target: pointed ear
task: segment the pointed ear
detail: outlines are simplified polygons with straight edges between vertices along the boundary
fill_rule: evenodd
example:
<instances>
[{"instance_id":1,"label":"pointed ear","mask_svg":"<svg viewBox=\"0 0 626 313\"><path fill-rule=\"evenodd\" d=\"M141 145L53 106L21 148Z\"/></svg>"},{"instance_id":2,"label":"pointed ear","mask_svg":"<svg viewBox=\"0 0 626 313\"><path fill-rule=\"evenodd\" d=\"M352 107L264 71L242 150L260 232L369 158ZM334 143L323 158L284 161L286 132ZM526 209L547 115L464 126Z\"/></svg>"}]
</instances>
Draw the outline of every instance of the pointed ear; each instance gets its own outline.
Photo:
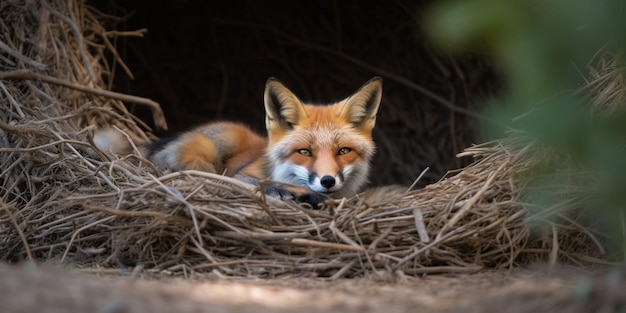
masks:
<instances>
[{"instance_id":1,"label":"pointed ear","mask_svg":"<svg viewBox=\"0 0 626 313\"><path fill-rule=\"evenodd\" d=\"M300 121L306 114L302 102L286 87L279 81L271 76L266 83L264 98L266 114L266 125L268 129L272 126L278 126L286 129L290 129Z\"/></svg>"},{"instance_id":2,"label":"pointed ear","mask_svg":"<svg viewBox=\"0 0 626 313\"><path fill-rule=\"evenodd\" d=\"M347 98L340 112L340 117L353 124L356 128L372 129L375 124L375 120L382 97L382 78L378 77L374 77L363 85L351 96Z\"/></svg>"}]
</instances>

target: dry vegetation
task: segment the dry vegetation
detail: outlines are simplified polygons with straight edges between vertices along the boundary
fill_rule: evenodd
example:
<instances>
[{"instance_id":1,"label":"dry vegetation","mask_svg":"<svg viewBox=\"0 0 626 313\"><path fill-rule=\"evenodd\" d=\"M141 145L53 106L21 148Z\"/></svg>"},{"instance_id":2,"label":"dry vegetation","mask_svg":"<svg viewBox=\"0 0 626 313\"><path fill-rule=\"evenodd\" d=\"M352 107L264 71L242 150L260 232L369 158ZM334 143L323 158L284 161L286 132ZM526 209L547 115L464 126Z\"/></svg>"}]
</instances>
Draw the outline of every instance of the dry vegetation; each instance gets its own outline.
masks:
<instances>
[{"instance_id":1,"label":"dry vegetation","mask_svg":"<svg viewBox=\"0 0 626 313\"><path fill-rule=\"evenodd\" d=\"M534 147L520 136L467 149L463 154L477 159L474 163L423 189L386 196L384 201L374 201L367 194L357 198L327 201L323 210L310 210L296 204L265 197L259 189L226 177L198 172L160 173L139 156L117 157L95 149L90 140L95 128L105 126L123 128L131 137L148 138L147 127L125 109L121 100L151 107L156 125L165 126L158 104L146 99L110 92L111 62L123 64L111 43L120 33L104 30L99 22L100 16L81 2L58 1L5 1L0 4L2 34L0 50L2 104L0 108L1 172L0 254L5 261L16 263L24 261L69 263L79 267L117 268L133 267L151 272L187 275L192 272L211 272L219 276L258 277L355 277L373 273L399 276L429 273L465 273L487 268L501 268L534 261L589 263L603 263L602 238L580 219L580 200L573 194L564 194L561 205L533 214L522 201L524 186L519 178L535 163ZM537 231L531 232L529 221L536 221Z\"/></svg>"}]
</instances>

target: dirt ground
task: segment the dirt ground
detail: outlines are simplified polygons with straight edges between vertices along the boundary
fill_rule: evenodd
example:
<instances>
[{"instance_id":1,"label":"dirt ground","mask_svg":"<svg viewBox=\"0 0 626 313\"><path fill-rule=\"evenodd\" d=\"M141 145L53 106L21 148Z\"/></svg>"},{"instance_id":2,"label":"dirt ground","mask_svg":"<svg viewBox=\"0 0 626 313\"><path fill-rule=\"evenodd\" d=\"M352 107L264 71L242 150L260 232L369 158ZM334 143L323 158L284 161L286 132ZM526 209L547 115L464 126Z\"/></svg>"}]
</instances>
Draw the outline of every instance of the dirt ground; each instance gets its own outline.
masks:
<instances>
[{"instance_id":1,"label":"dirt ground","mask_svg":"<svg viewBox=\"0 0 626 313\"><path fill-rule=\"evenodd\" d=\"M505 312L623 312L626 307L626 280L622 271L594 274L570 268L550 272L541 268L507 270L489 270L469 275L409 277L371 277L330 281L326 280L297 278L265 280L253 279L231 279L202 277L184 278L142 277L80 273L76 270L8 265L0 264L0 312L102 312L111 313L134 312L274 312L386 312Z\"/></svg>"}]
</instances>

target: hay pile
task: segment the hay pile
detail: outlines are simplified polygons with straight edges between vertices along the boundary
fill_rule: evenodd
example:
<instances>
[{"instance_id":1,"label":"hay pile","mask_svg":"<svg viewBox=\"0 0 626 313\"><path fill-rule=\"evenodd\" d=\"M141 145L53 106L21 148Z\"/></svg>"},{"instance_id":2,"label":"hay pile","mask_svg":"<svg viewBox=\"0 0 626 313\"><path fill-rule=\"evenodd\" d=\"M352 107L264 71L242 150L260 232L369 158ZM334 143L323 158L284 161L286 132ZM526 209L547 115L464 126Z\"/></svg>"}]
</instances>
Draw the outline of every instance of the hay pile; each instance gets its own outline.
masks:
<instances>
[{"instance_id":1,"label":"hay pile","mask_svg":"<svg viewBox=\"0 0 626 313\"><path fill-rule=\"evenodd\" d=\"M165 126L156 104L148 100L109 92L111 73L121 62L114 50L115 32L106 32L99 21L104 18L75 1L43 0L34 2L5 1L0 4L2 35L0 39L0 87L2 103L0 110L0 164L0 254L5 261L18 262L25 260L70 263L80 267L117 268L131 266L180 275L192 272L211 272L219 275L257 277L300 276L350 277L372 273L391 273L402 275L433 273L471 272L487 267L508 267L519 263L539 260L581 262L600 262L603 251L596 235L581 225L576 197L568 194L561 206L532 216L520 199L523 188L516 179L533 165L533 146L517 138L470 148L464 154L477 158L475 163L444 180L418 191L395 193L385 190L352 199L328 201L323 210L309 210L296 204L265 197L258 188L226 177L194 171L161 174L138 156L119 158L94 148L89 139L95 127L115 126L138 138L148 138L147 127L127 112L120 100L147 105L153 109L157 125ZM531 233L530 219L543 225L538 233Z\"/></svg>"}]
</instances>

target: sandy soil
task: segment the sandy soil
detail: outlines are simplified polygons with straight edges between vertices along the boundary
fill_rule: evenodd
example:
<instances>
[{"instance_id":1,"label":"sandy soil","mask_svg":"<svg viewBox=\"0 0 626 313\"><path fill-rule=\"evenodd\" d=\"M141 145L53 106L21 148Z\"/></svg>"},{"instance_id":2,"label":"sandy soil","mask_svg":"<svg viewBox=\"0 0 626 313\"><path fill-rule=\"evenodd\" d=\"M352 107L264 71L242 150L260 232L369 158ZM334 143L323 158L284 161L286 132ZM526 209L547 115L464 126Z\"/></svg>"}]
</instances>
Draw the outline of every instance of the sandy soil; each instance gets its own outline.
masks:
<instances>
[{"instance_id":1,"label":"sandy soil","mask_svg":"<svg viewBox=\"0 0 626 313\"><path fill-rule=\"evenodd\" d=\"M597 282L579 270L562 270L550 273L540 269L504 271L485 271L469 275L410 277L372 277L331 281L310 279L275 279L271 280L221 279L196 276L192 278L140 277L80 273L76 270L24 267L0 264L0 312L103 312L110 313L133 312L270 312L383 312L387 313L402 312L545 312L549 311L570 312L582 312L608 307L608 312L626 309L626 281L622 272L608 276L615 286L608 288L602 284L606 277ZM594 289L603 289L599 299L595 299ZM613 287L615 293L607 298Z\"/></svg>"}]
</instances>

